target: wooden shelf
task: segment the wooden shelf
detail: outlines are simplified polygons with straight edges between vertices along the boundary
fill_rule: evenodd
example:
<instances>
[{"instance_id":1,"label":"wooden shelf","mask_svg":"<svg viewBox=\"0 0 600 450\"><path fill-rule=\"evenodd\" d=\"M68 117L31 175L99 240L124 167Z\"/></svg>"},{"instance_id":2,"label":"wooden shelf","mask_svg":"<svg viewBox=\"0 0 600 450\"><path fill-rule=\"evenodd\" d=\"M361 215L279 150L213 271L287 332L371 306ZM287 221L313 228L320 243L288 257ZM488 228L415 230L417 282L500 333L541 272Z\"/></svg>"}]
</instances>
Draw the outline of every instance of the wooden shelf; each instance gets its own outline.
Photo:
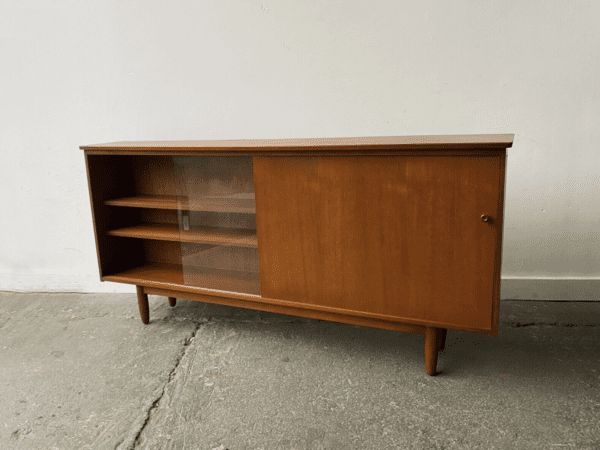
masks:
<instances>
[{"instance_id":1,"label":"wooden shelf","mask_svg":"<svg viewBox=\"0 0 600 450\"><path fill-rule=\"evenodd\" d=\"M259 273L188 266L183 266L175 264L149 263L146 265L115 274L102 277L102 281L109 281L148 286L157 288L170 289L195 287L208 289L247 293L260 296Z\"/></svg>"},{"instance_id":2,"label":"wooden shelf","mask_svg":"<svg viewBox=\"0 0 600 450\"><path fill-rule=\"evenodd\" d=\"M165 195L142 195L107 200L103 203L110 206L118 206L144 208L178 210L219 212L236 213L245 213L256 214L254 193L248 193L246 194L236 194L224 197L217 196L205 197L194 199L188 197Z\"/></svg>"},{"instance_id":3,"label":"wooden shelf","mask_svg":"<svg viewBox=\"0 0 600 450\"><path fill-rule=\"evenodd\" d=\"M257 248L258 244L256 230L210 227L197 227L193 228L188 231L180 231L179 226L175 224L141 224L135 226L107 231L107 235L146 239L172 241L242 247Z\"/></svg>"}]
</instances>

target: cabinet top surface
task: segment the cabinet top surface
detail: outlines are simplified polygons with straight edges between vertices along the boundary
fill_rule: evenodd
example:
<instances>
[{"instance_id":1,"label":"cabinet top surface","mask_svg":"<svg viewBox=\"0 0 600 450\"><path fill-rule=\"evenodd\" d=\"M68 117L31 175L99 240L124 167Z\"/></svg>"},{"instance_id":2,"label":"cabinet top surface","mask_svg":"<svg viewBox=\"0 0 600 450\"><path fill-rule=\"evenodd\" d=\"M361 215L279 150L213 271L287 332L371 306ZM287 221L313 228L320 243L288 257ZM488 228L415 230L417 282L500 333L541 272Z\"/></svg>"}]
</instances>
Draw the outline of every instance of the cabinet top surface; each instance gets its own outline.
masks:
<instances>
[{"instance_id":1,"label":"cabinet top surface","mask_svg":"<svg viewBox=\"0 0 600 450\"><path fill-rule=\"evenodd\" d=\"M512 146L514 134L479 134L477 135L431 135L409 136L363 137L300 139L231 140L163 141L127 141L79 146L81 150L89 151L116 152L120 151L135 152L166 152L170 151L179 152L207 151L216 152L273 152L285 150L290 151L322 151L375 150L432 149L492 149L507 148Z\"/></svg>"}]
</instances>

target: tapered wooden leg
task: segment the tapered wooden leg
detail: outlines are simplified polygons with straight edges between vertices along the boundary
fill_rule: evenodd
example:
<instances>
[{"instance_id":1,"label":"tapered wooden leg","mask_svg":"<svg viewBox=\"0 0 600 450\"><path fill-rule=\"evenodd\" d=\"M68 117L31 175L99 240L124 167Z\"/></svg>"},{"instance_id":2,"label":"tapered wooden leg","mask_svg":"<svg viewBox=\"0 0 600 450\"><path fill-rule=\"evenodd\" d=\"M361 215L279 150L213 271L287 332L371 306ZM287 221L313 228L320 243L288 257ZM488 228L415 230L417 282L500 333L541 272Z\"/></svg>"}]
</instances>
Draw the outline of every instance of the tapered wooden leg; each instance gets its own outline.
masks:
<instances>
[{"instance_id":1,"label":"tapered wooden leg","mask_svg":"<svg viewBox=\"0 0 600 450\"><path fill-rule=\"evenodd\" d=\"M169 304L171 307L175 307L176 305L176 298L174 297L168 297Z\"/></svg>"},{"instance_id":2,"label":"tapered wooden leg","mask_svg":"<svg viewBox=\"0 0 600 450\"><path fill-rule=\"evenodd\" d=\"M137 293L138 303L139 308L142 322L145 324L149 324L149 309L148 296L143 291L143 286L136 286Z\"/></svg>"},{"instance_id":3,"label":"tapered wooden leg","mask_svg":"<svg viewBox=\"0 0 600 450\"><path fill-rule=\"evenodd\" d=\"M441 335L441 329L433 327L426 327L425 334L425 353L424 351L426 370L427 374L431 376L435 375L436 371L437 361L438 357L439 335Z\"/></svg>"}]
</instances>

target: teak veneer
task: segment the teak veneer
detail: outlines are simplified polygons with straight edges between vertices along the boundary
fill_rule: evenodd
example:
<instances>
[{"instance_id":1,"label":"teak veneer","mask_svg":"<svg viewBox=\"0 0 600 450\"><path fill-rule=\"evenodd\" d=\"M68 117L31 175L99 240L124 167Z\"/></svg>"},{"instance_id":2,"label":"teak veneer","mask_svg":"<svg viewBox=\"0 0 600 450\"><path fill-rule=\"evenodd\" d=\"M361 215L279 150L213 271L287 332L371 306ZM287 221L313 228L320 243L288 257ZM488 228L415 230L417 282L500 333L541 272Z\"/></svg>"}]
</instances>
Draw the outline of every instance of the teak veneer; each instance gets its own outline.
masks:
<instances>
[{"instance_id":1,"label":"teak veneer","mask_svg":"<svg viewBox=\"0 0 600 450\"><path fill-rule=\"evenodd\" d=\"M84 146L101 281L135 284L142 322L149 323L148 294L167 296L171 307L180 298L420 334L425 336L425 362L427 374L435 375L438 352L444 348L447 329L497 335L498 326L506 151L512 145L513 135L455 135L322 139L210 141L122 142Z\"/></svg>"}]
</instances>

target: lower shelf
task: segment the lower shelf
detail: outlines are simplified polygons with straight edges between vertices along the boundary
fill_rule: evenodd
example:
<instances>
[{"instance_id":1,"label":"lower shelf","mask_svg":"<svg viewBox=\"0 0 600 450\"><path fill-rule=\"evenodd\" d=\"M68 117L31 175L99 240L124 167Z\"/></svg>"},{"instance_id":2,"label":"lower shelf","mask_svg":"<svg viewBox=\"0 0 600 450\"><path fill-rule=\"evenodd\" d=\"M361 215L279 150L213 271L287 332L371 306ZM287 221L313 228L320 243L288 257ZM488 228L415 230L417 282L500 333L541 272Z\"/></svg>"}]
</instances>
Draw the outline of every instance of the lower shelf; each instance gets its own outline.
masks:
<instances>
[{"instance_id":1,"label":"lower shelf","mask_svg":"<svg viewBox=\"0 0 600 450\"><path fill-rule=\"evenodd\" d=\"M204 226L196 227L187 231L180 231L179 226L175 224L141 224L134 226L113 230L109 230L107 234L113 236L129 237L147 239L162 240L180 242L210 244L214 245L258 248L256 230L239 229L235 229L220 227L208 227Z\"/></svg>"},{"instance_id":2,"label":"lower shelf","mask_svg":"<svg viewBox=\"0 0 600 450\"><path fill-rule=\"evenodd\" d=\"M259 274L254 272L248 272L176 265L178 264L148 263L146 265L115 274L102 277L102 281L109 281L140 285L153 286L159 288L172 289L177 287L192 286L225 291L244 293L255 295L260 295Z\"/></svg>"}]
</instances>

